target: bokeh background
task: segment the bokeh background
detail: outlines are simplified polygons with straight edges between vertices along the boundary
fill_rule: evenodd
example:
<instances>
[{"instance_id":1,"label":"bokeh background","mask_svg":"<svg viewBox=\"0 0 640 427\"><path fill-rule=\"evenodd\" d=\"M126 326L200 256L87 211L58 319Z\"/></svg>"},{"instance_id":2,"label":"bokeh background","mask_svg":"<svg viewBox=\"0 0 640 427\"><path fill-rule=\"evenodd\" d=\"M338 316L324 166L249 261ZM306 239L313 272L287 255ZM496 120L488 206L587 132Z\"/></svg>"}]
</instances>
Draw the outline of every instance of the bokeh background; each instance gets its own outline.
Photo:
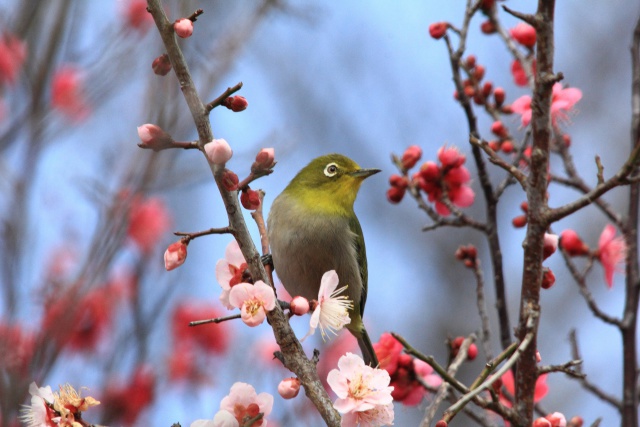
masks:
<instances>
[{"instance_id":1,"label":"bokeh background","mask_svg":"<svg viewBox=\"0 0 640 427\"><path fill-rule=\"evenodd\" d=\"M130 379L141 362L155 373L155 397L134 422L138 425L187 425L196 418L211 418L234 381L244 381L271 393L288 372L261 360L272 339L267 324L251 330L237 321L224 326L230 342L223 353L205 360L200 384L169 380L167 360L176 349L170 338L173 308L182 300L217 303L220 289L215 279L215 262L222 257L230 236L212 236L192 241L185 266L165 273L161 255L174 238L168 230L150 251L141 251L127 239L128 217L115 206L126 190L163 201L171 214L171 231L194 231L227 225L224 210L206 163L197 151L167 151L156 154L138 149L137 125L158 123L178 140L194 140L195 132L174 75L154 76L149 65L163 51L155 27L134 29L126 16L129 1L0 1L1 28L27 41L28 54L15 82L2 87L0 182L3 227L1 318L4 325L15 324L36 334L43 329L44 303L67 298L50 287L51 268L59 267L66 286L82 277L88 289L122 276L136 276L136 299L117 307L114 324L90 353L61 349L44 359L34 359L9 400L10 375L4 374L3 401L24 403L27 383L84 385L100 401L106 382ZM369 292L365 320L374 342L385 331L397 331L422 351L446 362L445 338L479 330L473 275L452 256L459 244L476 243L484 266L489 266L486 243L478 233L463 228L421 232L430 221L409 198L394 206L386 200L387 178L395 171L389 156L415 144L421 146L428 161L443 144L456 145L468 154L466 119L452 96L454 89L444 43L428 37L428 24L441 20L460 25L465 2L273 1L168 1L169 17L189 16L197 7L204 9L191 38L181 41L202 98L210 100L240 80L250 108L240 114L217 108L210 116L215 136L227 139L235 153L228 166L243 178L260 147L274 147L278 163L273 174L253 184L265 191L264 212L297 171L315 156L337 151L355 159L360 165L384 170L364 183L355 206L365 234L369 263ZM630 146L630 38L640 10L636 1L592 2L565 0L556 5L556 69L565 75L564 83L582 90L583 96L565 129L571 136L573 157L587 183L596 183L595 155L600 155L607 176L623 163ZM544 292L539 349L544 363L557 364L570 360L569 330L577 329L589 378L614 396L621 390L621 341L615 330L592 318L558 255L547 261L558 279L554 288ZM501 240L512 324L517 320L524 231L510 226L525 195L513 185L500 201ZM550 392L541 403L546 411L583 416L587 424L601 416L606 427L620 422L616 411L561 374L549 376ZM528 92L514 85L510 71L511 56L497 37L482 35L479 16L472 21L467 51L488 69L485 78L506 89L508 103ZM54 107L49 87L53 73L67 65L81 72L85 116ZM623 299L622 275L617 275L612 290L607 290L599 265L590 274L588 283L603 311L620 315ZM556 225L554 231L574 228L593 247L607 219L589 207ZM319 425L302 401L284 401L276 395L273 420L281 425ZM396 405L396 426L418 425L424 408ZM490 268L486 268L488 302L495 352L499 346ZM578 197L576 193L553 184L549 203L556 206ZM625 190L615 190L604 197L620 212L625 212ZM483 366L482 356L461 368L462 378L471 379ZM532 13L536 1L507 1L511 8ZM483 219L483 202L479 196L468 214ZM480 133L488 137L491 120L479 113ZM299 336L306 332L308 318L292 319ZM522 138L517 116L504 122ZM512 28L517 20L503 13L503 24ZM323 343L311 340L304 345L309 352ZM258 242L257 230L247 212L249 226ZM465 425L469 420L459 419L451 425ZM494 170L496 182L504 175ZM37 365L46 358L46 370Z\"/></svg>"}]
</instances>

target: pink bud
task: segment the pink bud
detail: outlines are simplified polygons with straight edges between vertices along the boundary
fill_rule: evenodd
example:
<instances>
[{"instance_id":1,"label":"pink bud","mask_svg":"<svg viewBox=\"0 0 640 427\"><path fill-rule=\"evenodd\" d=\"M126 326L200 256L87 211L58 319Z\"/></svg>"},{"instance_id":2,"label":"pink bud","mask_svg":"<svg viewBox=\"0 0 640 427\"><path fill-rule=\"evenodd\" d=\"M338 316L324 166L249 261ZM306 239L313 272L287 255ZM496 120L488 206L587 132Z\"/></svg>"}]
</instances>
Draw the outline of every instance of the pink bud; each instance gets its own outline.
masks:
<instances>
[{"instance_id":1,"label":"pink bud","mask_svg":"<svg viewBox=\"0 0 640 427\"><path fill-rule=\"evenodd\" d=\"M260 198L258 192L249 188L244 190L243 189L240 199L241 199L241 203L244 208L248 210L253 210L257 209L260 205Z\"/></svg>"},{"instance_id":2,"label":"pink bud","mask_svg":"<svg viewBox=\"0 0 640 427\"><path fill-rule=\"evenodd\" d=\"M561 233L560 240L560 245L565 252L570 256L583 256L588 255L590 251L588 246L584 243L575 231L570 229L567 229Z\"/></svg>"},{"instance_id":3,"label":"pink bud","mask_svg":"<svg viewBox=\"0 0 640 427\"><path fill-rule=\"evenodd\" d=\"M554 234L545 233L544 238L543 259L545 259L552 255L557 250L559 237Z\"/></svg>"},{"instance_id":4,"label":"pink bud","mask_svg":"<svg viewBox=\"0 0 640 427\"><path fill-rule=\"evenodd\" d=\"M141 32L146 31L153 22L152 16L150 14L147 10L147 2L144 0L130 0L125 11L125 17L127 21L127 25Z\"/></svg>"},{"instance_id":5,"label":"pink bud","mask_svg":"<svg viewBox=\"0 0 640 427\"><path fill-rule=\"evenodd\" d=\"M170 271L180 266L185 262L187 255L187 245L181 241L175 242L169 245L164 254L165 270Z\"/></svg>"},{"instance_id":6,"label":"pink bud","mask_svg":"<svg viewBox=\"0 0 640 427\"><path fill-rule=\"evenodd\" d=\"M412 145L406 149L402 156L402 165L405 170L411 169L420 159L422 155L422 151L420 147L416 145Z\"/></svg>"},{"instance_id":7,"label":"pink bud","mask_svg":"<svg viewBox=\"0 0 640 427\"><path fill-rule=\"evenodd\" d=\"M524 23L518 23L514 28L510 29L510 33L512 38L522 45L530 48L534 46L536 42L536 33L535 29L531 25Z\"/></svg>"},{"instance_id":8,"label":"pink bud","mask_svg":"<svg viewBox=\"0 0 640 427\"><path fill-rule=\"evenodd\" d=\"M225 171L223 172L221 180L224 187L227 191L233 191L237 190L238 182L239 184L239 179L237 175L231 170L225 169Z\"/></svg>"},{"instance_id":9,"label":"pink bud","mask_svg":"<svg viewBox=\"0 0 640 427\"><path fill-rule=\"evenodd\" d=\"M172 146L174 142L173 138L161 128L154 124L145 124L137 128L139 138L141 139L140 147L153 149L155 152Z\"/></svg>"},{"instance_id":10,"label":"pink bud","mask_svg":"<svg viewBox=\"0 0 640 427\"><path fill-rule=\"evenodd\" d=\"M210 162L220 165L225 163L231 158L233 153L231 148L225 139L216 139L204 145L205 152Z\"/></svg>"},{"instance_id":11,"label":"pink bud","mask_svg":"<svg viewBox=\"0 0 640 427\"><path fill-rule=\"evenodd\" d=\"M278 393L285 399L290 399L294 398L298 395L300 388L300 381L298 378L292 377L283 380L279 383L278 388Z\"/></svg>"},{"instance_id":12,"label":"pink bud","mask_svg":"<svg viewBox=\"0 0 640 427\"><path fill-rule=\"evenodd\" d=\"M431 24L429 27L429 33L431 37L435 39L439 39L443 37L444 36L449 25L447 22L438 22Z\"/></svg>"},{"instance_id":13,"label":"pink bud","mask_svg":"<svg viewBox=\"0 0 640 427\"><path fill-rule=\"evenodd\" d=\"M266 171L272 169L275 164L275 155L274 148L262 148L256 156L255 160L251 167L252 172L256 173Z\"/></svg>"},{"instance_id":14,"label":"pink bud","mask_svg":"<svg viewBox=\"0 0 640 427\"><path fill-rule=\"evenodd\" d=\"M424 180L429 181L435 181L439 179L440 175L440 169L436 163L432 161L427 161L421 165L419 174Z\"/></svg>"},{"instance_id":15,"label":"pink bud","mask_svg":"<svg viewBox=\"0 0 640 427\"><path fill-rule=\"evenodd\" d=\"M475 77L476 81L481 81L484 76L485 72L485 67L481 65L478 65L474 68L473 75Z\"/></svg>"},{"instance_id":16,"label":"pink bud","mask_svg":"<svg viewBox=\"0 0 640 427\"><path fill-rule=\"evenodd\" d=\"M467 359L471 361L472 360L473 360L477 357L478 353L478 349L476 345L477 344L471 344L469 347L467 354Z\"/></svg>"},{"instance_id":17,"label":"pink bud","mask_svg":"<svg viewBox=\"0 0 640 427\"><path fill-rule=\"evenodd\" d=\"M156 75L165 76L171 71L172 67L168 55L166 53L154 59L152 63L152 67L153 71Z\"/></svg>"},{"instance_id":18,"label":"pink bud","mask_svg":"<svg viewBox=\"0 0 640 427\"><path fill-rule=\"evenodd\" d=\"M220 104L231 110L234 112L239 112L244 110L248 107L248 102L245 97L241 96L229 96Z\"/></svg>"},{"instance_id":19,"label":"pink bud","mask_svg":"<svg viewBox=\"0 0 640 427\"><path fill-rule=\"evenodd\" d=\"M533 422L532 427L552 427L552 425L547 419L543 418L538 418Z\"/></svg>"},{"instance_id":20,"label":"pink bud","mask_svg":"<svg viewBox=\"0 0 640 427\"><path fill-rule=\"evenodd\" d=\"M406 190L406 188L394 187L390 187L387 191L386 195L389 202L395 204L399 203L403 198L405 194Z\"/></svg>"},{"instance_id":21,"label":"pink bud","mask_svg":"<svg viewBox=\"0 0 640 427\"><path fill-rule=\"evenodd\" d=\"M550 423L550 427L566 427L566 420L563 414L559 412L555 412L551 414L550 414L545 417Z\"/></svg>"},{"instance_id":22,"label":"pink bud","mask_svg":"<svg viewBox=\"0 0 640 427\"><path fill-rule=\"evenodd\" d=\"M486 81L483 85L482 90L482 94L484 97L488 97L491 93L493 88L493 86L492 82L488 81Z\"/></svg>"},{"instance_id":23,"label":"pink bud","mask_svg":"<svg viewBox=\"0 0 640 427\"><path fill-rule=\"evenodd\" d=\"M290 311L295 315L301 316L307 314L310 308L309 301L305 298L301 296L296 296L291 300L290 305Z\"/></svg>"},{"instance_id":24,"label":"pink bud","mask_svg":"<svg viewBox=\"0 0 640 427\"><path fill-rule=\"evenodd\" d=\"M466 65L468 69L471 69L475 67L477 58L476 57L475 55L469 55L466 59Z\"/></svg>"},{"instance_id":25,"label":"pink bud","mask_svg":"<svg viewBox=\"0 0 640 427\"><path fill-rule=\"evenodd\" d=\"M175 21L174 25L174 29L177 35L182 38L187 38L191 36L193 32L193 23L190 19L182 18Z\"/></svg>"},{"instance_id":26,"label":"pink bud","mask_svg":"<svg viewBox=\"0 0 640 427\"><path fill-rule=\"evenodd\" d=\"M465 163L466 159L465 155L460 153L457 147L449 147L443 146L438 150L437 155L439 160L442 164L443 167L456 167L460 166Z\"/></svg>"}]
</instances>

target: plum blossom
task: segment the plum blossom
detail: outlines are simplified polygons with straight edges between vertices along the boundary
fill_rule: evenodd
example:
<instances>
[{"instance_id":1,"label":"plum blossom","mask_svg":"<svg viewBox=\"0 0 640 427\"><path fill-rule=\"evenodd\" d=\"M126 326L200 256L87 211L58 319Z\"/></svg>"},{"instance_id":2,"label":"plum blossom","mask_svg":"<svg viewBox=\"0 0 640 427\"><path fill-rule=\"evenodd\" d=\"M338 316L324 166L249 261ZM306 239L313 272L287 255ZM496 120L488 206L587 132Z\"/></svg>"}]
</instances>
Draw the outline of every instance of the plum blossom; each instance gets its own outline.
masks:
<instances>
[{"instance_id":1,"label":"plum blossom","mask_svg":"<svg viewBox=\"0 0 640 427\"><path fill-rule=\"evenodd\" d=\"M562 232L560 236L560 245L565 252L570 256L581 256L588 255L590 251L589 247L586 245L575 231L571 229L567 229Z\"/></svg>"},{"instance_id":2,"label":"plum blossom","mask_svg":"<svg viewBox=\"0 0 640 427\"><path fill-rule=\"evenodd\" d=\"M53 392L49 386L45 387L37 387L36 383L32 382L29 387L29 391L32 397L31 404L23 407L19 419L28 427L47 427L57 425L63 425L67 426L80 425L76 420L81 420L81 412L85 411L93 406L99 405L101 403L91 396L83 397L72 387L69 384L61 385L58 392Z\"/></svg>"},{"instance_id":3,"label":"plum blossom","mask_svg":"<svg viewBox=\"0 0 640 427\"><path fill-rule=\"evenodd\" d=\"M204 148L206 154L209 161L215 164L221 165L225 163L231 159L233 153L231 148L227 141L223 139L215 139L205 145Z\"/></svg>"},{"instance_id":4,"label":"plum blossom","mask_svg":"<svg viewBox=\"0 0 640 427\"><path fill-rule=\"evenodd\" d=\"M327 379L328 384L338 397L334 404L334 408L343 415L342 426L355 426L358 421L363 425L377 426L390 424L393 420L393 399L391 395L393 387L389 386L390 377L387 371L370 367L364 364L363 359L352 353L347 353L338 360L338 368L329 372Z\"/></svg>"},{"instance_id":5,"label":"plum blossom","mask_svg":"<svg viewBox=\"0 0 640 427\"><path fill-rule=\"evenodd\" d=\"M54 401L54 395L50 386L42 387L38 387L35 382L32 382L29 387L29 392L31 395L31 405L24 405L21 411L21 415L17 418L28 427L37 427L53 425L54 421L51 419L57 416L50 406Z\"/></svg>"},{"instance_id":6,"label":"plum blossom","mask_svg":"<svg viewBox=\"0 0 640 427\"><path fill-rule=\"evenodd\" d=\"M237 422L244 426L246 421L261 413L263 414L263 418L259 421L255 422L251 427L267 427L267 422L266 417L271 413L274 401L273 396L265 392L257 394L253 386L249 384L240 382L236 382L231 388L229 395L223 398L220 404L220 410L227 411L235 416ZM220 426L225 426L228 424L220 424Z\"/></svg>"},{"instance_id":7,"label":"plum blossom","mask_svg":"<svg viewBox=\"0 0 640 427\"><path fill-rule=\"evenodd\" d=\"M231 305L241 309L241 318L245 324L251 327L257 326L263 322L267 313L275 308L276 299L274 289L262 281L257 281L255 284L241 283L231 289L229 299Z\"/></svg>"},{"instance_id":8,"label":"plum blossom","mask_svg":"<svg viewBox=\"0 0 640 427\"><path fill-rule=\"evenodd\" d=\"M243 282L243 273L247 268L247 264L245 259L236 240L232 240L227 246L225 250L225 255L224 259L220 259L216 264L216 279L222 288L223 292L220 296L220 301L226 308L230 309L234 308L229 301L229 294L232 287Z\"/></svg>"},{"instance_id":9,"label":"plum blossom","mask_svg":"<svg viewBox=\"0 0 640 427\"><path fill-rule=\"evenodd\" d=\"M309 332L301 341L314 334L315 330L320 327L322 337L325 339L329 332L337 336L338 331L351 321L349 317L348 311L353 308L353 302L347 299L347 296L340 294L347 289L347 285L337 289L339 279L335 269L324 273L321 282L317 304L311 316Z\"/></svg>"},{"instance_id":10,"label":"plum blossom","mask_svg":"<svg viewBox=\"0 0 640 427\"><path fill-rule=\"evenodd\" d=\"M168 271L175 269L180 266L185 262L187 255L187 245L181 240L169 245L164 254L165 269Z\"/></svg>"},{"instance_id":11,"label":"plum blossom","mask_svg":"<svg viewBox=\"0 0 640 427\"><path fill-rule=\"evenodd\" d=\"M580 89L574 88L563 88L559 82L553 85L552 93L551 116L553 125L557 127L558 121L568 121L568 114L582 97L582 93ZM531 121L532 116L531 101L531 96L524 95L513 102L511 106L513 112L520 114L522 126L528 126Z\"/></svg>"},{"instance_id":12,"label":"plum blossom","mask_svg":"<svg viewBox=\"0 0 640 427\"><path fill-rule=\"evenodd\" d=\"M239 427L240 425L234 414L226 410L219 410L216 414L212 420L197 420L191 423L189 427Z\"/></svg>"},{"instance_id":13,"label":"plum blossom","mask_svg":"<svg viewBox=\"0 0 640 427\"><path fill-rule=\"evenodd\" d=\"M626 256L627 248L623 235L615 237L616 231L615 227L609 223L604 229L599 239L597 255L599 260L603 267L605 274L605 281L609 289L613 286L613 275L615 271L618 271L618 265L623 262Z\"/></svg>"},{"instance_id":14,"label":"plum blossom","mask_svg":"<svg viewBox=\"0 0 640 427\"><path fill-rule=\"evenodd\" d=\"M182 18L176 20L174 24L174 29L177 35L182 38L186 38L190 37L193 33L193 21L187 18Z\"/></svg>"},{"instance_id":15,"label":"plum blossom","mask_svg":"<svg viewBox=\"0 0 640 427\"><path fill-rule=\"evenodd\" d=\"M538 402L545 397L549 389L546 381L547 373L542 375L538 376L535 386L534 393L534 402ZM508 370L501 378L502 384L506 390L511 396L515 396L515 384L512 371ZM512 402L501 394L500 397L500 401L508 407L512 407Z\"/></svg>"}]
</instances>

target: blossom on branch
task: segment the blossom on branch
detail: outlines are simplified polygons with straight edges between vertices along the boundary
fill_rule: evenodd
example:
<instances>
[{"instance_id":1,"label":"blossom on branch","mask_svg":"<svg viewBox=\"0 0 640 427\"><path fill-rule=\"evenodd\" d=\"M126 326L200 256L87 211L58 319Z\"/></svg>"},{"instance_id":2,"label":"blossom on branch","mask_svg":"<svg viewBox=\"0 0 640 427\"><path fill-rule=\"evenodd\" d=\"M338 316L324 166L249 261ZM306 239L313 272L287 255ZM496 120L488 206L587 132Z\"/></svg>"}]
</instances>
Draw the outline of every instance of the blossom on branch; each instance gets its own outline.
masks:
<instances>
[{"instance_id":1,"label":"blossom on branch","mask_svg":"<svg viewBox=\"0 0 640 427\"><path fill-rule=\"evenodd\" d=\"M379 426L392 424L393 418L393 399L391 394L393 387L389 386L390 377L387 371L370 367L364 364L363 359L352 353L347 353L338 360L338 368L328 373L327 382L338 397L334 404L334 408L343 415L342 426L355 426L359 422L363 425Z\"/></svg>"},{"instance_id":2,"label":"blossom on branch","mask_svg":"<svg viewBox=\"0 0 640 427\"><path fill-rule=\"evenodd\" d=\"M618 267L625 259L627 251L627 247L623 236L615 236L616 230L614 226L609 223L604 229L600 236L598 245L597 256L604 269L605 275L605 281L609 289L613 286L613 276L614 272L619 271Z\"/></svg>"},{"instance_id":3,"label":"blossom on branch","mask_svg":"<svg viewBox=\"0 0 640 427\"><path fill-rule=\"evenodd\" d=\"M19 420L29 427L46 427L58 425L71 426L77 426L82 425L77 421L82 420L82 413L93 406L99 405L101 403L91 396L83 397L69 384L60 387L58 392L52 392L50 386L44 387L38 387L35 382L31 382L29 389L31 396L31 405L23 406Z\"/></svg>"},{"instance_id":4,"label":"blossom on branch","mask_svg":"<svg viewBox=\"0 0 640 427\"><path fill-rule=\"evenodd\" d=\"M553 125L557 126L559 121L568 121L568 115L576 104L582 97L582 92L576 88L562 88L561 83L555 83L552 90L551 116ZM511 106L513 112L521 115L521 120L522 126L528 126L531 121L532 116L531 101L531 96L524 95L513 102Z\"/></svg>"},{"instance_id":5,"label":"blossom on branch","mask_svg":"<svg viewBox=\"0 0 640 427\"><path fill-rule=\"evenodd\" d=\"M276 301L275 293L272 287L260 280L253 284L241 283L231 289L229 297L230 304L235 307L241 309L241 317L244 323L251 327L257 326L263 322L266 316L266 313L274 309Z\"/></svg>"},{"instance_id":6,"label":"blossom on branch","mask_svg":"<svg viewBox=\"0 0 640 427\"><path fill-rule=\"evenodd\" d=\"M181 240L169 245L164 254L165 269L168 271L175 269L182 265L185 261L187 256L187 245Z\"/></svg>"},{"instance_id":7,"label":"blossom on branch","mask_svg":"<svg viewBox=\"0 0 640 427\"><path fill-rule=\"evenodd\" d=\"M220 301L226 308L230 309L234 308L229 301L229 294L232 287L242 282L246 282L249 278L243 277L248 266L236 240L234 238L227 246L225 250L225 258L217 261L215 271L216 275L216 279L222 288L223 292L220 296Z\"/></svg>"},{"instance_id":8,"label":"blossom on branch","mask_svg":"<svg viewBox=\"0 0 640 427\"><path fill-rule=\"evenodd\" d=\"M282 398L286 399L290 399L294 398L298 395L300 388L300 379L293 377L287 378L281 381L278 386L278 392Z\"/></svg>"},{"instance_id":9,"label":"blossom on branch","mask_svg":"<svg viewBox=\"0 0 640 427\"><path fill-rule=\"evenodd\" d=\"M348 299L346 295L340 295L347 289L347 285L340 288L336 289L339 283L339 277L334 269L324 273L321 282L317 303L311 316L310 325L310 329L306 336L302 338L302 342L309 336L313 335L316 329L320 327L321 333L323 340L330 333L337 335L338 331L351 322L348 311L353 308L353 302Z\"/></svg>"},{"instance_id":10,"label":"blossom on branch","mask_svg":"<svg viewBox=\"0 0 640 427\"><path fill-rule=\"evenodd\" d=\"M535 45L536 41L536 32L535 28L528 24L521 22L514 27L510 29L509 33L513 39L522 45L526 47L531 48Z\"/></svg>"},{"instance_id":11,"label":"blossom on branch","mask_svg":"<svg viewBox=\"0 0 640 427\"><path fill-rule=\"evenodd\" d=\"M171 147L174 143L174 140L171 135L166 132L160 127L154 124L144 124L137 128L138 135L141 141L142 142L138 145L143 148L149 148L157 151L162 149Z\"/></svg>"},{"instance_id":12,"label":"blossom on branch","mask_svg":"<svg viewBox=\"0 0 640 427\"><path fill-rule=\"evenodd\" d=\"M190 19L186 18L182 18L175 21L174 25L174 29L177 35L182 38L186 38L190 37L193 33L193 23Z\"/></svg>"},{"instance_id":13,"label":"blossom on branch","mask_svg":"<svg viewBox=\"0 0 640 427\"><path fill-rule=\"evenodd\" d=\"M562 249L570 256L584 256L590 254L590 249L582 240L574 230L568 229L561 232L559 243Z\"/></svg>"},{"instance_id":14,"label":"blossom on branch","mask_svg":"<svg viewBox=\"0 0 640 427\"><path fill-rule=\"evenodd\" d=\"M204 149L207 156L210 162L218 165L222 165L231 159L233 152L230 146L225 139L215 139L208 143L204 145Z\"/></svg>"},{"instance_id":15,"label":"blossom on branch","mask_svg":"<svg viewBox=\"0 0 640 427\"><path fill-rule=\"evenodd\" d=\"M266 417L271 413L273 405L273 396L265 392L257 394L253 386L249 384L240 382L236 382L231 388L229 395L223 398L220 404L220 410L233 414L236 420L241 426L246 427L246 422L259 414L263 414L263 418L253 423L250 427L267 426L267 422Z\"/></svg>"}]
</instances>

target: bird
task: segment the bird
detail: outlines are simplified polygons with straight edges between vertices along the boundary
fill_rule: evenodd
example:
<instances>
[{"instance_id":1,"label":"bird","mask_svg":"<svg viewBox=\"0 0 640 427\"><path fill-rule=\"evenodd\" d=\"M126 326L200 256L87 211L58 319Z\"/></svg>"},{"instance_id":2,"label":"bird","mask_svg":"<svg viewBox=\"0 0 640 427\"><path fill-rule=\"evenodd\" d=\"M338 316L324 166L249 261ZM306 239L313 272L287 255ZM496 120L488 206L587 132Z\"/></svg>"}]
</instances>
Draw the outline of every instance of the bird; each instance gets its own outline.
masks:
<instances>
[{"instance_id":1,"label":"bird","mask_svg":"<svg viewBox=\"0 0 640 427\"><path fill-rule=\"evenodd\" d=\"M362 182L381 170L372 168L363 169L355 161L343 155L334 153L315 158L309 164L299 171L283 191L273 201L267 221L268 236L272 261L276 273L284 287L291 296L301 296L310 300L317 299L322 277L325 272L335 269L341 286L348 285L343 294L354 303L349 312L350 322L345 326L357 339L365 364L377 367L378 361L370 339L363 322L363 315L368 293L368 277L366 252L363 231L354 210L354 203Z\"/></svg>"}]
</instances>

